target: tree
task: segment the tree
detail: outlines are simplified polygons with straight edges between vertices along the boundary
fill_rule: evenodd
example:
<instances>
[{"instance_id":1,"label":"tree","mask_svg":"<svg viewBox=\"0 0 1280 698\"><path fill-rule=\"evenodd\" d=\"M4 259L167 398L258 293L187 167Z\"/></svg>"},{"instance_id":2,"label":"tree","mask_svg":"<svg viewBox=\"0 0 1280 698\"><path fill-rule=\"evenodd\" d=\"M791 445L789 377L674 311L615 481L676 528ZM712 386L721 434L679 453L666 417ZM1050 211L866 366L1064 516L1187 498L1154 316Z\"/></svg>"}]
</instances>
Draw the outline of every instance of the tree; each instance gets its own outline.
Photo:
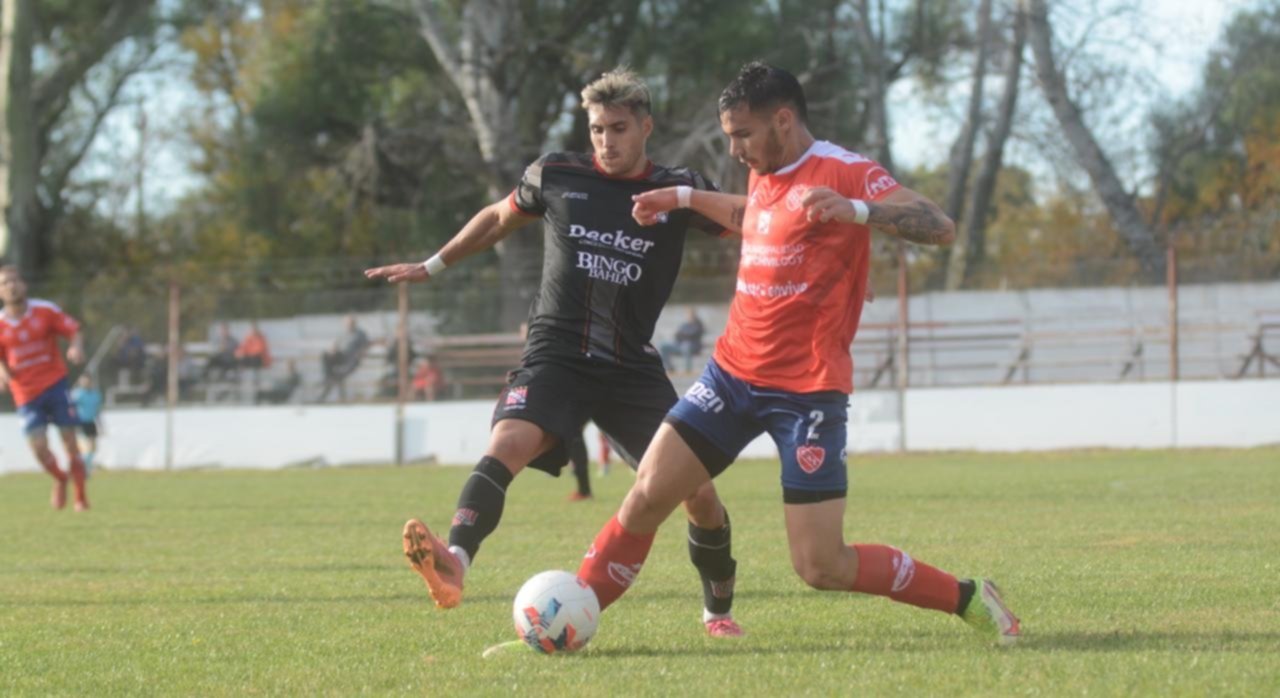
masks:
<instances>
[{"instance_id":1,"label":"tree","mask_svg":"<svg viewBox=\"0 0 1280 698\"><path fill-rule=\"evenodd\" d=\"M0 238L0 252L28 272L40 271L48 262L49 232L63 210L63 191L71 175L83 159L107 115L118 105L124 84L147 65L155 46L133 40L146 38L154 29L153 0L85 0L74 3L4 0L4 50L7 100L3 126L5 138L0 144L0 179L5 185L0 195L5 213Z\"/></svg>"},{"instance_id":2,"label":"tree","mask_svg":"<svg viewBox=\"0 0 1280 698\"><path fill-rule=\"evenodd\" d=\"M514 0L470 0L455 13L436 0L412 0L422 36L465 104L480 154L491 201L506 195L518 180L526 165L536 158L546 144L549 128L565 111L585 69L603 67L593 60L583 61L581 56L600 57L599 47L623 47L633 30L640 0L582 0L538 6ZM541 237L526 232L514 235L499 244L503 299L501 312L503 325L514 328L525 317L536 290L540 264ZM566 88L566 76L572 76L573 87ZM618 48L604 51L617 57Z\"/></svg>"},{"instance_id":3,"label":"tree","mask_svg":"<svg viewBox=\"0 0 1280 698\"><path fill-rule=\"evenodd\" d=\"M1140 212L1132 194L1124 188L1110 161L1085 122L1080 108L1068 93L1065 79L1057 65L1052 43L1052 33L1046 0L1021 0L1028 15L1029 40L1035 59L1036 71L1042 91L1079 165L1088 175L1095 191L1105 206L1117 231L1149 280L1163 278L1165 256L1157 243L1153 232Z\"/></svg>"},{"instance_id":4,"label":"tree","mask_svg":"<svg viewBox=\"0 0 1280 698\"><path fill-rule=\"evenodd\" d=\"M985 257L985 229L998 176L1002 168L1004 149L1012 129L1020 85L1026 37L1026 16L1019 4L1011 12L1012 36L1004 61L1003 90L994 127L987 136L985 151L978 174L970 192L969 200L957 227L957 238L950 251L945 285L948 290L959 289L970 275L974 264Z\"/></svg>"}]
</instances>

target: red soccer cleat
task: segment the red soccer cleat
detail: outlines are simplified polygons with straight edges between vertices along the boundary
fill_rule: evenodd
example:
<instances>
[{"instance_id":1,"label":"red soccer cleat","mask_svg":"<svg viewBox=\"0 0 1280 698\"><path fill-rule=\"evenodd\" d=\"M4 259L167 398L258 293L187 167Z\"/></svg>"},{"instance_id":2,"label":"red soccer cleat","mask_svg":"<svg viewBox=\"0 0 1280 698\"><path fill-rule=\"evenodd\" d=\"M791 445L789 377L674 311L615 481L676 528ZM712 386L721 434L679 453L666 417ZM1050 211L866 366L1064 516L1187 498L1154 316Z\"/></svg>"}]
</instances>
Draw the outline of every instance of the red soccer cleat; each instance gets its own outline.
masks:
<instances>
[{"instance_id":1,"label":"red soccer cleat","mask_svg":"<svg viewBox=\"0 0 1280 698\"><path fill-rule=\"evenodd\" d=\"M431 533L429 529L418 519L410 519L405 525L403 531L403 551L410 565L423 579L437 607L445 609L453 608L461 604L464 570L461 561L450 551L445 543Z\"/></svg>"},{"instance_id":2,"label":"red soccer cleat","mask_svg":"<svg viewBox=\"0 0 1280 698\"><path fill-rule=\"evenodd\" d=\"M719 618L704 622L709 636L717 638L736 637L740 637L744 635L742 628L731 618Z\"/></svg>"}]
</instances>

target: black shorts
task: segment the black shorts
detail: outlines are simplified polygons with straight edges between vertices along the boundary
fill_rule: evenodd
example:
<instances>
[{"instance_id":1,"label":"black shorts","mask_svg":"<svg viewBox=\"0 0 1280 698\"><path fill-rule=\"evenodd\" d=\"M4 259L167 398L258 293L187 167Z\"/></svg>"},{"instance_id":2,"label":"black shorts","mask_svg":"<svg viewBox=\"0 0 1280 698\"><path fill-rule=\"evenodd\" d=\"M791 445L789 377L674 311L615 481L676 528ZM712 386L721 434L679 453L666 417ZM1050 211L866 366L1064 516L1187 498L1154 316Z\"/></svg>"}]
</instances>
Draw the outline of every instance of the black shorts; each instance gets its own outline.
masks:
<instances>
[{"instance_id":1,"label":"black shorts","mask_svg":"<svg viewBox=\"0 0 1280 698\"><path fill-rule=\"evenodd\" d=\"M677 402L677 395L660 365L635 369L594 362L584 361L576 364L544 362L527 364L509 374L507 387L499 397L493 416L493 424L505 419L520 419L533 423L560 440L551 450L535 459L529 466L557 476L569 459L569 445L580 438L588 420L594 421L623 459L635 469L669 409Z\"/></svg>"},{"instance_id":2,"label":"black shorts","mask_svg":"<svg viewBox=\"0 0 1280 698\"><path fill-rule=\"evenodd\" d=\"M88 422L81 422L78 426L79 430L88 438L97 438L98 434L98 426L95 420Z\"/></svg>"}]
</instances>

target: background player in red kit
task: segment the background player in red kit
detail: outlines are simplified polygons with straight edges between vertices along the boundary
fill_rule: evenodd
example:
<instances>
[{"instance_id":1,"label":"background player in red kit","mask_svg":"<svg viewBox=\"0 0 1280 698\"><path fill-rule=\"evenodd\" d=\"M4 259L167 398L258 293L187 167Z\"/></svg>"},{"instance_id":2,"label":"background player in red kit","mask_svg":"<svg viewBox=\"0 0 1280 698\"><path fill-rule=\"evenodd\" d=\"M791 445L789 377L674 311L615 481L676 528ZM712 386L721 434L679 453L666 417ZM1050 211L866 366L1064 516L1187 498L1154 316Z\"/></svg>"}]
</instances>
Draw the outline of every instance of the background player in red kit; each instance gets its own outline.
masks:
<instances>
[{"instance_id":1,"label":"background player in red kit","mask_svg":"<svg viewBox=\"0 0 1280 698\"><path fill-rule=\"evenodd\" d=\"M28 297L25 282L16 266L0 266L0 299L5 305L0 319L0 391L11 390L19 414L24 418L24 429L35 457L55 480L51 500L52 507L65 508L67 479L74 483L76 511L83 511L89 508L85 485L86 471L78 449L75 433L79 423L70 406L67 372L57 340L59 336L68 340L67 358L74 363L83 362L84 354L78 323L53 303ZM47 442L46 428L51 422L58 427L68 456L70 476L60 468Z\"/></svg>"},{"instance_id":2,"label":"background player in red kit","mask_svg":"<svg viewBox=\"0 0 1280 698\"><path fill-rule=\"evenodd\" d=\"M628 463L636 465L677 397L651 339L656 321L671 292L680 267L686 230L721 234L725 228L691 211L678 211L644 228L630 215L631 196L676 184L711 191L715 187L697 172L654 164L646 157L645 144L653 128L648 87L628 70L616 70L601 77L582 91L594 154L550 153L531 164L509 198L486 207L429 261L367 269L366 276L393 281L423 281L541 217L545 246L542 280L530 317L521 366L513 372L495 410L489 445L460 494L446 545L416 518L406 523L403 534L405 555L442 609L460 604L463 578L483 541L499 526L509 485L527 466L558 475L588 419L594 421ZM702 580L705 630L714 637L733 637L742 632L731 616L736 563L731 554L728 516L709 481L682 496L689 516L689 555Z\"/></svg>"},{"instance_id":3,"label":"background player in red kit","mask_svg":"<svg viewBox=\"0 0 1280 698\"><path fill-rule=\"evenodd\" d=\"M817 589L862 592L956 615L1004 644L1018 639L1020 622L1007 609L990 580L959 580L888 545L844 543L843 524L847 490L846 445L847 395L852 391L852 362L848 348L855 335L866 292L871 228L920 244L950 244L955 226L933 202L902 186L876 162L810 135L802 86L789 72L753 62L724 90L719 103L721 126L730 139L731 153L751 168L747 198L677 187L638 195L632 214L645 224L674 209L689 208L743 232L739 276L727 326L704 373L669 413L641 464L636 481L619 512L597 536L577 574L596 590L602 609L617 599L638 575L658 528L681 499L722 472L754 437L767 431L778 446L782 467L784 513L793 567L806 583ZM610 574L620 566L632 574Z\"/></svg>"}]
</instances>

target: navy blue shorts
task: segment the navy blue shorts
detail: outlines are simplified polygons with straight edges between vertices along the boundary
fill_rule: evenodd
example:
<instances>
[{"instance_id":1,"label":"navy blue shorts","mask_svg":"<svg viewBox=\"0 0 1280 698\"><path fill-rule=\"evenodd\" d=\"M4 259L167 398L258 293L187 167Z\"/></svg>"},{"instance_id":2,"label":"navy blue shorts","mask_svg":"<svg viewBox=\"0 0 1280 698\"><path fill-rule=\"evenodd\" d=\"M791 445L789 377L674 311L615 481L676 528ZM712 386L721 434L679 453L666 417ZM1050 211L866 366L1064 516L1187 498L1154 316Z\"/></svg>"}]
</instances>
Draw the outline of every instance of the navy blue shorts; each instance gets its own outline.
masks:
<instances>
[{"instance_id":1,"label":"navy blue shorts","mask_svg":"<svg viewBox=\"0 0 1280 698\"><path fill-rule=\"evenodd\" d=\"M48 388L31 401L17 408L18 413L22 418L26 435L41 434L50 423L65 428L74 428L79 426L80 422L74 414L69 398L67 380L63 378Z\"/></svg>"},{"instance_id":2,"label":"navy blue shorts","mask_svg":"<svg viewBox=\"0 0 1280 698\"><path fill-rule=\"evenodd\" d=\"M841 392L796 393L751 385L725 372L714 360L709 362L703 373L669 412L666 419L698 455L713 478L723 472L749 443L762 433L768 433L777 446L782 466L781 479L785 502L793 505L846 497L848 486L846 458L848 396Z\"/></svg>"}]
</instances>

